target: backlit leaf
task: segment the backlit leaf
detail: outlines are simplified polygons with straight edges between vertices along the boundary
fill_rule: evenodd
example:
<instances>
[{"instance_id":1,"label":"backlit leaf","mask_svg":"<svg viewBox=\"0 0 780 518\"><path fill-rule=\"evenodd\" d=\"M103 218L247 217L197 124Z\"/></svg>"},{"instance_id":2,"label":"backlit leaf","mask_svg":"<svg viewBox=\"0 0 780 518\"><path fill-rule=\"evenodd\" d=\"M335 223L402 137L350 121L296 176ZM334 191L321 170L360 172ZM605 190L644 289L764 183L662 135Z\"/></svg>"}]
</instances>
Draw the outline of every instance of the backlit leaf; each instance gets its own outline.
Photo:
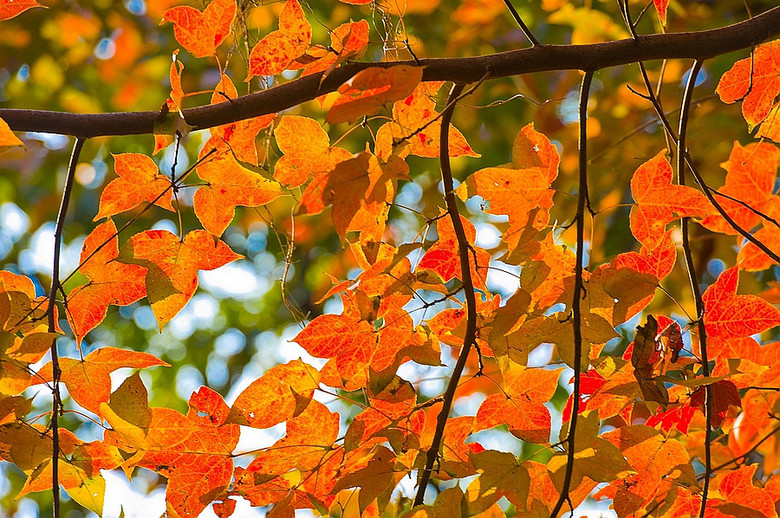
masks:
<instances>
[{"instance_id":1,"label":"backlit leaf","mask_svg":"<svg viewBox=\"0 0 780 518\"><path fill-rule=\"evenodd\" d=\"M35 0L0 0L0 21L1 21L13 18L25 11L31 8L38 7L42 7L46 8L46 6L40 4Z\"/></svg>"},{"instance_id":2,"label":"backlit leaf","mask_svg":"<svg viewBox=\"0 0 780 518\"><path fill-rule=\"evenodd\" d=\"M300 5L297 0L287 0L279 19L279 30L271 32L258 42L253 48L249 57L249 68L247 80L255 76L272 76L280 73L287 69L294 60L302 55L308 48L311 42L311 28Z\"/></svg>"},{"instance_id":3,"label":"backlit leaf","mask_svg":"<svg viewBox=\"0 0 780 518\"><path fill-rule=\"evenodd\" d=\"M729 104L742 99L742 112L745 119L751 129L763 121L769 114L780 91L780 40L775 40L755 47L751 57L737 61L730 70L723 74L718 84L716 91L722 101Z\"/></svg>"},{"instance_id":4,"label":"backlit leaf","mask_svg":"<svg viewBox=\"0 0 780 518\"><path fill-rule=\"evenodd\" d=\"M195 230L186 235L183 241L167 230L149 230L135 235L122 247L118 260L123 263L140 265L147 269L146 276L147 295L159 325L160 329L177 314L192 297L198 285L197 272L201 270L212 270L242 257L233 252L227 245L204 230Z\"/></svg>"},{"instance_id":5,"label":"backlit leaf","mask_svg":"<svg viewBox=\"0 0 780 518\"><path fill-rule=\"evenodd\" d=\"M664 235L666 225L674 219L681 217L703 217L711 214L713 210L704 195L693 188L671 184L672 170L662 151L639 167L635 172L631 181L631 191L636 203L630 210L630 226L635 238L649 248L656 248L660 243Z\"/></svg>"},{"instance_id":6,"label":"backlit leaf","mask_svg":"<svg viewBox=\"0 0 780 518\"><path fill-rule=\"evenodd\" d=\"M103 189L100 200L99 210L93 221L99 220L131 209L144 202L152 203L173 212L170 178L160 173L156 164L146 155L134 153L114 154L115 170L119 177L113 180Z\"/></svg>"},{"instance_id":7,"label":"backlit leaf","mask_svg":"<svg viewBox=\"0 0 780 518\"><path fill-rule=\"evenodd\" d=\"M134 265L124 265L115 261L119 253L118 238L113 221L109 219L95 228L86 239L82 248L81 261L86 261L79 271L88 279L88 283L72 290L68 297L67 315L77 341L80 341L105 318L108 305L126 306L146 296L145 269Z\"/></svg>"},{"instance_id":8,"label":"backlit leaf","mask_svg":"<svg viewBox=\"0 0 780 518\"><path fill-rule=\"evenodd\" d=\"M236 0L212 0L202 12L190 6L180 6L169 9L163 14L161 24L168 22L173 23L176 40L190 53L199 58L214 55L218 46L222 43L229 34L236 9Z\"/></svg>"},{"instance_id":9,"label":"backlit leaf","mask_svg":"<svg viewBox=\"0 0 780 518\"><path fill-rule=\"evenodd\" d=\"M343 122L353 122L366 115L372 115L376 113L385 105L391 102L406 98L412 94L422 78L422 68L401 65L388 68L369 68L358 73L338 89L339 96L335 101L328 113L326 121L331 124Z\"/></svg>"},{"instance_id":10,"label":"backlit leaf","mask_svg":"<svg viewBox=\"0 0 780 518\"><path fill-rule=\"evenodd\" d=\"M746 337L780 325L780 311L763 299L754 295L737 295L739 272L738 268L731 268L721 273L715 283L709 286L703 295L705 309L704 320L708 336L728 338Z\"/></svg>"}]
</instances>

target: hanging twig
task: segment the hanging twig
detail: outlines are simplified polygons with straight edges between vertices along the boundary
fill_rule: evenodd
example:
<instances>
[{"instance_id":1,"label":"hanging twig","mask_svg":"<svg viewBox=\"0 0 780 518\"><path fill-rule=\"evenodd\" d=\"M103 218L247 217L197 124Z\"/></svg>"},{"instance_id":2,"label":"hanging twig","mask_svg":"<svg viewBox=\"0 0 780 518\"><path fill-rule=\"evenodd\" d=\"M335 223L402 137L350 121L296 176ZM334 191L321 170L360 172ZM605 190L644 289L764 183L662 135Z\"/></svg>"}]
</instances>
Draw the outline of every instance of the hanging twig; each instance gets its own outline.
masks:
<instances>
[{"instance_id":1,"label":"hanging twig","mask_svg":"<svg viewBox=\"0 0 780 518\"><path fill-rule=\"evenodd\" d=\"M51 285L49 292L47 311L48 325L48 333L55 333L57 326L55 315L55 297L60 285L59 279L61 246L64 224L70 200L75 173L81 151L85 140L79 137L74 145L69 164L61 202L56 222L54 237L54 249ZM60 518L59 470L59 417L62 411L62 406L59 383L61 373L58 361L57 338L52 340L51 351L52 375L52 415L50 424L52 432L52 479L53 513L54 518Z\"/></svg>"},{"instance_id":2,"label":"hanging twig","mask_svg":"<svg viewBox=\"0 0 780 518\"><path fill-rule=\"evenodd\" d=\"M692 291L695 300L702 369L702 374L705 378L710 376L709 362L706 342L707 336L704 321L704 305L696 271L690 243L688 226L690 218L684 217L681 222L684 255ZM690 70L681 107L678 131L677 146L678 150L676 163L679 181L679 185L685 185L686 149L686 135L692 97L696 79L703 63L697 60ZM711 385L707 384L705 388L705 416L706 424L704 448L705 452L705 467L701 507L699 517L704 518L707 502L710 478L712 473L711 439L712 423L712 398Z\"/></svg>"},{"instance_id":3,"label":"hanging twig","mask_svg":"<svg viewBox=\"0 0 780 518\"><path fill-rule=\"evenodd\" d=\"M579 104L579 179L576 216L576 254L574 288L572 304L573 320L574 364L574 382L571 415L569 430L566 442L567 446L567 460L566 469L560 495L551 513L552 518L557 516L564 502L569 501L569 494L573 471L575 452L575 438L578 419L581 388L581 380L580 369L583 355L582 320L581 301L584 294L584 221L586 204L588 200L587 170L588 166L587 153L587 107L590 89L593 77L593 71L587 71L584 76L581 85Z\"/></svg>"},{"instance_id":4,"label":"hanging twig","mask_svg":"<svg viewBox=\"0 0 780 518\"><path fill-rule=\"evenodd\" d=\"M477 323L476 300L469 259L469 243L458 211L449 157L449 129L456 100L464 88L463 84L455 84L450 91L446 107L442 116L440 139L440 164L445 197L446 208L456 234L467 313L466 326L462 348L443 397L442 408L438 414L436 427L431 444L427 452L425 465L419 476L417 491L413 506L422 505L427 485L439 455L445 428L458 384L466 363L471 347L476 342L476 327Z\"/></svg>"}]
</instances>

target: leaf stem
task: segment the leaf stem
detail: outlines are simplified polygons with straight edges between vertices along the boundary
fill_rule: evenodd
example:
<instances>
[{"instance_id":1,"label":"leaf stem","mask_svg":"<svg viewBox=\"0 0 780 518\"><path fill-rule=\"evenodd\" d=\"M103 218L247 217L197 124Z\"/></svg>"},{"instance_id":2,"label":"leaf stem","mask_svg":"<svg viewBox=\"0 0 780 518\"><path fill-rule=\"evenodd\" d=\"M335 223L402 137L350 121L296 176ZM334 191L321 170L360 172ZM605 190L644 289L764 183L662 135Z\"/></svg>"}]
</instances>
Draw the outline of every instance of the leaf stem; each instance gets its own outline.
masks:
<instances>
[{"instance_id":1,"label":"leaf stem","mask_svg":"<svg viewBox=\"0 0 780 518\"><path fill-rule=\"evenodd\" d=\"M458 384L466 363L471 347L476 342L476 327L477 323L476 300L469 260L469 245L457 206L449 156L449 128L456 102L465 85L456 83L452 87L442 117L440 137L440 164L447 211L452 222L458 243L458 248L467 314L466 327L462 348L443 397L442 408L438 414L436 427L431 444L427 451L425 465L419 476L417 491L414 501L414 506L423 504L424 494L435 464L438 459L445 428Z\"/></svg>"},{"instance_id":2,"label":"leaf stem","mask_svg":"<svg viewBox=\"0 0 780 518\"><path fill-rule=\"evenodd\" d=\"M76 168L85 140L77 137L72 152L69 164L61 202L57 217L54 236L54 247L52 275L47 307L48 333L55 333L57 326L55 315L55 296L60 286L60 265L61 245L64 226L72 191ZM62 404L59 383L61 372L58 361L57 338L52 341L51 350L52 376L52 414L50 426L52 431L52 479L53 513L54 518L60 518L59 468L59 417L62 411Z\"/></svg>"},{"instance_id":3,"label":"leaf stem","mask_svg":"<svg viewBox=\"0 0 780 518\"><path fill-rule=\"evenodd\" d=\"M573 473L575 450L575 438L578 419L581 390L581 377L580 372L583 353L582 320L581 301L585 292L583 275L584 263L584 223L585 209L588 202L588 183L587 173L588 169L587 148L587 105L594 72L586 71L581 84L579 104L579 180L576 215L576 257L573 301L572 299L574 355L574 385L573 389L571 417L567 440L567 460L563 483L559 497L551 513L551 517L557 516L564 502L570 502L570 489Z\"/></svg>"}]
</instances>

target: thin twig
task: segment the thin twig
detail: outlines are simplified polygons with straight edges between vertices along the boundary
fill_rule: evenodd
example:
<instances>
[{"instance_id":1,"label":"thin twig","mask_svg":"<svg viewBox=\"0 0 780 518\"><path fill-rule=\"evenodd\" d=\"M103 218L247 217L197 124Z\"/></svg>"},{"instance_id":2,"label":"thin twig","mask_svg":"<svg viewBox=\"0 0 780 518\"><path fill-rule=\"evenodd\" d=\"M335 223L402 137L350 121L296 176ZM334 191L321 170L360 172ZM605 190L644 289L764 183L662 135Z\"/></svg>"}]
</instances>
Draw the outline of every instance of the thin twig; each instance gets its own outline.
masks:
<instances>
[{"instance_id":1,"label":"thin twig","mask_svg":"<svg viewBox=\"0 0 780 518\"><path fill-rule=\"evenodd\" d=\"M538 40L533 34L528 27L524 22L517 11L512 4L510 0L503 0L507 8L508 8L514 19L526 37L533 46L540 46L541 44Z\"/></svg>"},{"instance_id":2,"label":"thin twig","mask_svg":"<svg viewBox=\"0 0 780 518\"><path fill-rule=\"evenodd\" d=\"M55 297L60 285L59 279L61 246L63 231L72 191L76 168L85 140L78 137L74 145L69 164L61 202L56 222L54 237L54 248L51 284L49 294L47 312L49 333L55 333L57 328L55 316ZM59 384L61 373L58 360L57 339L53 338L51 349L52 377L52 415L51 419L52 441L52 479L53 513L54 518L60 518L59 468L59 417L62 410L62 405Z\"/></svg>"},{"instance_id":3,"label":"thin twig","mask_svg":"<svg viewBox=\"0 0 780 518\"><path fill-rule=\"evenodd\" d=\"M579 179L576 216L576 256L573 299L572 304L573 320L574 366L574 381L571 417L567 440L567 461L564 479L559 497L551 513L552 518L557 516L565 502L570 501L569 495L575 457L575 438L578 419L581 390L581 379L580 372L583 353L582 320L581 301L584 294L583 270L584 266L584 221L586 204L588 200L588 186L587 172L588 168L587 151L587 107L590 89L593 77L593 71L587 71L584 76L581 85L579 104Z\"/></svg>"},{"instance_id":4,"label":"thin twig","mask_svg":"<svg viewBox=\"0 0 780 518\"><path fill-rule=\"evenodd\" d=\"M476 342L476 329L477 319L475 291L471 274L469 255L469 245L458 209L455 195L449 155L449 129L456 101L463 90L464 85L455 83L452 88L442 117L440 137L440 164L445 194L446 207L457 238L462 280L464 288L467 313L466 328L462 347L445 392L441 409L438 415L436 427L432 441L426 455L426 463L419 476L417 491L414 501L414 506L423 504L424 494L435 464L438 459L445 428L458 384L466 363L471 347Z\"/></svg>"},{"instance_id":5,"label":"thin twig","mask_svg":"<svg viewBox=\"0 0 780 518\"><path fill-rule=\"evenodd\" d=\"M682 245L692 291L695 299L702 371L704 377L710 377L706 328L704 322L704 305L696 271L689 236L689 217L684 217L681 222L682 232ZM676 161L679 184L685 186L686 150L686 134L690 111L690 106L696 79L703 63L697 59L690 70L681 106L677 143L678 152ZM705 454L704 465L705 463L704 481L702 492L702 501L699 516L704 518L708 496L709 486L712 470L711 439L712 425L712 398L711 385L707 384L705 388L705 415L706 425L704 446Z\"/></svg>"}]
</instances>

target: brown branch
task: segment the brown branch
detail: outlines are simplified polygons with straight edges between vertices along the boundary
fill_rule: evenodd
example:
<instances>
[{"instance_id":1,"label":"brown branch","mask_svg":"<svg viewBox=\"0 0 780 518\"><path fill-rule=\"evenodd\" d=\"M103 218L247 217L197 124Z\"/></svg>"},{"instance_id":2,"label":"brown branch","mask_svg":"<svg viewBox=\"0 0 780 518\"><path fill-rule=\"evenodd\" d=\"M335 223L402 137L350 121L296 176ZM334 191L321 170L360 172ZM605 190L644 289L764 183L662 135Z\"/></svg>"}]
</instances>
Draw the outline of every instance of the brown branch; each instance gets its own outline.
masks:
<instances>
[{"instance_id":1,"label":"brown branch","mask_svg":"<svg viewBox=\"0 0 780 518\"><path fill-rule=\"evenodd\" d=\"M438 414L436 427L431 444L426 453L426 463L419 477L417 491L413 506L422 505L424 494L435 464L438 459L445 428L458 384L466 363L471 347L476 342L476 327L477 323L476 300L469 260L469 250L470 246L460 216L455 195L449 155L449 128L456 101L465 86L457 83L451 89L442 118L440 138L440 163L447 211L452 223L457 238L462 280L464 288L467 313L466 328L462 348L443 397L442 408Z\"/></svg>"},{"instance_id":2,"label":"brown branch","mask_svg":"<svg viewBox=\"0 0 780 518\"><path fill-rule=\"evenodd\" d=\"M423 81L454 81L460 83L473 83L483 77L496 78L536 72L566 70L593 70L636 62L659 59L705 59L752 47L780 34L780 6L745 21L714 30L650 35L610 42L586 45L538 45L532 48L474 57L423 59L415 61L372 63L352 63L334 70L325 76L321 73L297 79L281 85L223 103L184 110L183 114L188 124L196 131L286 109L333 91L358 72L367 68L403 65L424 67ZM84 114L18 109L0 109L0 115L14 131L36 131L85 137L111 135L151 134L159 112L130 112L95 114Z\"/></svg>"},{"instance_id":3,"label":"brown branch","mask_svg":"<svg viewBox=\"0 0 780 518\"><path fill-rule=\"evenodd\" d=\"M60 266L61 244L64 226L72 191L76 168L84 142L83 138L78 138L75 142L67 172L61 203L57 217L54 236L54 253L51 284L49 292L47 311L49 333L55 333L57 328L55 316L55 296L61 285L59 278ZM52 432L52 478L53 512L54 518L60 518L59 470L59 417L62 410L62 405L59 384L61 372L58 361L57 338L53 339L51 347L52 379L52 415L50 424Z\"/></svg>"},{"instance_id":4,"label":"brown branch","mask_svg":"<svg viewBox=\"0 0 780 518\"><path fill-rule=\"evenodd\" d=\"M681 222L684 255L696 307L697 319L702 370L702 375L706 377L710 376L709 361L708 356L706 327L704 323L704 307L702 295L699 285L690 243L688 227L690 218L684 217ZM697 60L690 70L682 102L678 129L676 166L680 185L685 185L686 151L686 137L691 101L696 79L703 63ZM706 425L704 445L705 455L704 463L705 467L700 518L704 518L712 469L711 443L712 417L711 385L707 384L705 388L705 415Z\"/></svg>"},{"instance_id":5,"label":"brown branch","mask_svg":"<svg viewBox=\"0 0 780 518\"><path fill-rule=\"evenodd\" d=\"M588 200L588 192L587 173L588 169L587 148L587 107L590 89L593 77L593 71L588 71L583 78L581 85L579 105L579 180L576 216L576 257L573 299L572 303L573 321L574 363L574 382L570 423L567 441L567 462L563 485L557 502L550 516L554 517L558 515L564 502L569 500L569 494L575 458L575 438L578 419L581 388L581 376L580 372L583 352L581 301L585 292L583 279L584 257L584 221L586 204Z\"/></svg>"},{"instance_id":6,"label":"brown branch","mask_svg":"<svg viewBox=\"0 0 780 518\"><path fill-rule=\"evenodd\" d=\"M529 28L525 23L511 2L511 0L503 0L506 6L512 15L516 23L517 23L521 30L532 45L533 46L537 46L541 45L541 44Z\"/></svg>"}]
</instances>

